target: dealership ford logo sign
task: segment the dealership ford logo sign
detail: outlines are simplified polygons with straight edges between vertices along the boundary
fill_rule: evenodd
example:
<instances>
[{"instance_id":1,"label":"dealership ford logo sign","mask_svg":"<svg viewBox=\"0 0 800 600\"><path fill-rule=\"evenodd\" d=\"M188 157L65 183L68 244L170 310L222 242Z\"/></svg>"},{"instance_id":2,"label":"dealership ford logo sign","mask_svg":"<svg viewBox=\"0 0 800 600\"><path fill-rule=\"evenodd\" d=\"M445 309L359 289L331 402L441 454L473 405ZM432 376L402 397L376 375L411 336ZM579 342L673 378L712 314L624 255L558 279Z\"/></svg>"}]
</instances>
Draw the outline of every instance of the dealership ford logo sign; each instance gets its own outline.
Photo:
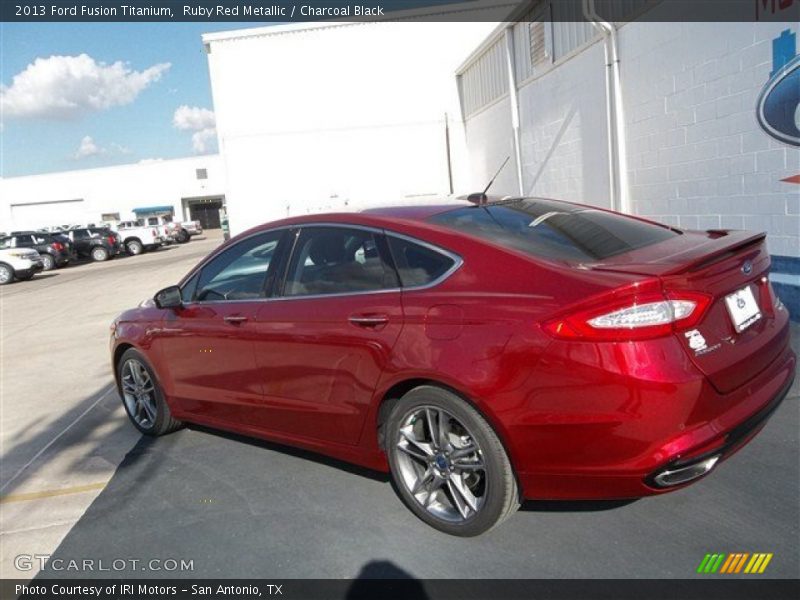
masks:
<instances>
[{"instance_id":1,"label":"dealership ford logo sign","mask_svg":"<svg viewBox=\"0 0 800 600\"><path fill-rule=\"evenodd\" d=\"M782 142L795 146L800 146L800 55L797 55L771 77L758 99L757 110L757 115L760 126L772 137Z\"/></svg>"}]
</instances>

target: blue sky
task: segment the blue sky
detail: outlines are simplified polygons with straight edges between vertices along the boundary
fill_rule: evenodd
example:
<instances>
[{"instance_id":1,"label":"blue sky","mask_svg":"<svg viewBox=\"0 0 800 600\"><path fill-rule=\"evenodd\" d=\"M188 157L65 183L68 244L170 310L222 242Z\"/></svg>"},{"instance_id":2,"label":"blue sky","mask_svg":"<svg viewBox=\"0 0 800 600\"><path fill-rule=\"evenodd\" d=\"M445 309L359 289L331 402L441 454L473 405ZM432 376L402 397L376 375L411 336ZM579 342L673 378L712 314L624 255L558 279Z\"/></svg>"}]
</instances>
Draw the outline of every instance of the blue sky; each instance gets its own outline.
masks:
<instances>
[{"instance_id":1,"label":"blue sky","mask_svg":"<svg viewBox=\"0 0 800 600\"><path fill-rule=\"evenodd\" d=\"M202 48L201 33L260 26L266 23L210 23L0 23L0 106L3 120L0 129L0 176L7 177L121 164L151 159L170 159L216 150L211 113L201 111L187 111L183 129L175 127L172 120L180 106L213 110L206 57ZM385 10L439 4L465 0L385 0ZM73 76L76 69L83 69L83 78ZM14 78L21 75L24 82L17 86Z\"/></svg>"},{"instance_id":2,"label":"blue sky","mask_svg":"<svg viewBox=\"0 0 800 600\"><path fill-rule=\"evenodd\" d=\"M6 90L13 84L13 78L38 58L86 54L99 63L111 64L122 60L127 74L144 71L156 65L170 63L169 68L161 71L160 78L147 84L131 101L102 108L92 108L68 115L49 114L45 109L33 115L9 116L6 109L1 133L2 153L0 173L3 177L104 166L160 158L173 158L193 155L192 130L177 130L172 123L174 112L181 105L212 109L207 62L200 39L201 33L264 25L258 23L200 23L99 23L61 23L0 24L0 81ZM95 150L80 158L76 158L82 139L90 137Z\"/></svg>"}]
</instances>

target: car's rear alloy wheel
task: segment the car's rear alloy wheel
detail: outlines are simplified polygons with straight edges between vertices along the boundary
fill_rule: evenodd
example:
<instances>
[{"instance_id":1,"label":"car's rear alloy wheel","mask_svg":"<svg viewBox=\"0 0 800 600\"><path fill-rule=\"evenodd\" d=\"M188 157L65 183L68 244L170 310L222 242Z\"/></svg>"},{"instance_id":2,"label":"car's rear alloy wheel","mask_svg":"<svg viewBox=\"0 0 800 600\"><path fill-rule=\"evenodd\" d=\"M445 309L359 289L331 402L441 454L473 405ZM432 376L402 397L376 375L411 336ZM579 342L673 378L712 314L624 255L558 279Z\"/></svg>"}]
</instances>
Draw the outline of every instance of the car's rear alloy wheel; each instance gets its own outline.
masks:
<instances>
[{"instance_id":1,"label":"car's rear alloy wheel","mask_svg":"<svg viewBox=\"0 0 800 600\"><path fill-rule=\"evenodd\" d=\"M479 535L496 526L515 511L518 506L518 492L510 462L500 441L490 426L476 410L456 395L446 390L430 386L422 386L411 391L396 403L389 418L386 442L393 479L404 502L425 522L446 533L463 536Z\"/></svg>"},{"instance_id":2,"label":"car's rear alloy wheel","mask_svg":"<svg viewBox=\"0 0 800 600\"><path fill-rule=\"evenodd\" d=\"M190 236L186 230L181 230L178 234L177 238L177 242L181 244L183 244L189 241L190 240Z\"/></svg>"},{"instance_id":3,"label":"car's rear alloy wheel","mask_svg":"<svg viewBox=\"0 0 800 600\"><path fill-rule=\"evenodd\" d=\"M56 265L54 258L48 254L42 254L41 256L44 270L47 271L54 269Z\"/></svg>"},{"instance_id":4,"label":"car's rear alloy wheel","mask_svg":"<svg viewBox=\"0 0 800 600\"><path fill-rule=\"evenodd\" d=\"M91 254L93 260L99 262L104 261L108 259L110 255L108 251L103 247L99 246L92 249Z\"/></svg>"},{"instance_id":5,"label":"car's rear alloy wheel","mask_svg":"<svg viewBox=\"0 0 800 600\"><path fill-rule=\"evenodd\" d=\"M133 424L142 432L149 435L162 435L178 428L183 424L172 417L169 407L164 399L163 393L152 370L146 362L141 353L134 349L129 349L123 354L118 366L118 377L119 391L126 410Z\"/></svg>"}]
</instances>

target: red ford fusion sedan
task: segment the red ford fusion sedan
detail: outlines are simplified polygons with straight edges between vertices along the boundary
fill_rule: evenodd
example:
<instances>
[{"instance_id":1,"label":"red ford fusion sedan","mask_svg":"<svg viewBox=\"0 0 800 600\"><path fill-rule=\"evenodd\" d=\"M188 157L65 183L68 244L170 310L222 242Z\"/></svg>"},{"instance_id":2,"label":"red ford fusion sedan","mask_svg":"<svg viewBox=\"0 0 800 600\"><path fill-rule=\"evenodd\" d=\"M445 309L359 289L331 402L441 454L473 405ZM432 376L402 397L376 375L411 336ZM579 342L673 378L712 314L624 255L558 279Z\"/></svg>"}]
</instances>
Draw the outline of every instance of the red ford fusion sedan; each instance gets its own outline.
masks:
<instances>
[{"instance_id":1,"label":"red ford fusion sedan","mask_svg":"<svg viewBox=\"0 0 800 600\"><path fill-rule=\"evenodd\" d=\"M523 499L629 499L669 491L702 477L750 440L784 398L794 377L795 357L790 348L788 313L771 288L764 234L724 230L686 231L592 207L544 199L513 199L487 203L399 208L292 218L257 227L230 240L202 261L179 283L117 318L112 325L111 354L119 392L133 424L145 434L160 435L191 422L296 446L390 473L403 502L422 520L443 532L470 537L486 531L510 516Z\"/></svg>"}]
</instances>

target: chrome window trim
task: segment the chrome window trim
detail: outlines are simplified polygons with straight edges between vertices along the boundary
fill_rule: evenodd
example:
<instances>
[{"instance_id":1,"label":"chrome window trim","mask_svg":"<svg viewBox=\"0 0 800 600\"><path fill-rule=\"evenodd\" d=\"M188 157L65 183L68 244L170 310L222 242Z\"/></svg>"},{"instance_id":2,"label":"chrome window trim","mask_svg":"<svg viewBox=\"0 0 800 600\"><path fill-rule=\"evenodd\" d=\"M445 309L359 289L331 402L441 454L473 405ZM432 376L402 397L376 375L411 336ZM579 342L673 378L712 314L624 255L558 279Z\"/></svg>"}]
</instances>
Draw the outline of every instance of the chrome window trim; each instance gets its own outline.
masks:
<instances>
[{"instance_id":1,"label":"chrome window trim","mask_svg":"<svg viewBox=\"0 0 800 600\"><path fill-rule=\"evenodd\" d=\"M460 255L415 237L388 229L358 224L327 222L315 222L280 226L270 229L258 231L239 240L227 250L258 235L267 234L284 230L296 229L299 234L302 229L316 227L334 227L367 231L388 237L392 236L421 246L450 258L454 263L448 270L437 278L425 284L406 287L401 286L377 290L345 292L288 296L283 295L269 298L265 297L246 299L203 301L184 302L184 306L263 302L316 299L358 296L393 293L407 291L417 291L430 289L439 285L451 276L465 263ZM202 263L183 278L183 282L189 282L193 276L201 270Z\"/></svg>"}]
</instances>

